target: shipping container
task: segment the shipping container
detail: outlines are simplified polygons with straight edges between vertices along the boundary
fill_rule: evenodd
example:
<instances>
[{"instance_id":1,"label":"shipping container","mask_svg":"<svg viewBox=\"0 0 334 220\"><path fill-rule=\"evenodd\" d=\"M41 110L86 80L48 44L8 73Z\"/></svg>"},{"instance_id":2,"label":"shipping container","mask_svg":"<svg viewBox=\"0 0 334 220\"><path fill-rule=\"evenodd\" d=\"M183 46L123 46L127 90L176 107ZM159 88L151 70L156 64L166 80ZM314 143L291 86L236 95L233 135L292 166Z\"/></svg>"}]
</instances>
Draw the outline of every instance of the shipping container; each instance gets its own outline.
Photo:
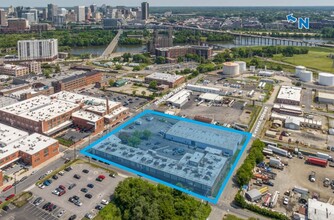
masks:
<instances>
[{"instance_id":1,"label":"shipping container","mask_svg":"<svg viewBox=\"0 0 334 220\"><path fill-rule=\"evenodd\" d=\"M289 157L290 159L291 155L288 151L274 146L269 144L267 147L269 149L273 151L273 153L277 154L287 157Z\"/></svg>"},{"instance_id":2,"label":"shipping container","mask_svg":"<svg viewBox=\"0 0 334 220\"><path fill-rule=\"evenodd\" d=\"M325 167L327 166L328 162L327 160L315 157L309 157L306 162L309 164L316 165L320 166Z\"/></svg>"},{"instance_id":3,"label":"shipping container","mask_svg":"<svg viewBox=\"0 0 334 220\"><path fill-rule=\"evenodd\" d=\"M332 157L329 155L325 153L317 152L316 155L319 159L320 158L327 160L332 160Z\"/></svg>"}]
</instances>

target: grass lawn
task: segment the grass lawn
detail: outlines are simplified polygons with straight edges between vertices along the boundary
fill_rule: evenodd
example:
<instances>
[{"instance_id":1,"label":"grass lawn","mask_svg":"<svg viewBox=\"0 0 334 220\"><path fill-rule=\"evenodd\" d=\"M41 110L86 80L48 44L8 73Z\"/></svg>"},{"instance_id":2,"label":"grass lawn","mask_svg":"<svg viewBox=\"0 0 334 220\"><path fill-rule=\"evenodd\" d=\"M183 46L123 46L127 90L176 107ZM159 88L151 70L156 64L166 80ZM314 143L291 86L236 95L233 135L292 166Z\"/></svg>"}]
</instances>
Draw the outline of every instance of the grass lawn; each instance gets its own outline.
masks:
<instances>
[{"instance_id":1,"label":"grass lawn","mask_svg":"<svg viewBox=\"0 0 334 220\"><path fill-rule=\"evenodd\" d=\"M332 53L334 54L334 50L329 48L320 48L314 47L316 48L309 48L309 53L307 54L295 55L292 57L283 57L282 54L276 55L274 55L274 60L280 61L288 63L295 65L300 65L321 71L328 72L334 72L333 63L334 60L328 57L329 54Z\"/></svg>"},{"instance_id":2,"label":"grass lawn","mask_svg":"<svg viewBox=\"0 0 334 220\"><path fill-rule=\"evenodd\" d=\"M229 214L225 216L224 215L223 220L245 220L242 218L240 218L236 216Z\"/></svg>"}]
</instances>

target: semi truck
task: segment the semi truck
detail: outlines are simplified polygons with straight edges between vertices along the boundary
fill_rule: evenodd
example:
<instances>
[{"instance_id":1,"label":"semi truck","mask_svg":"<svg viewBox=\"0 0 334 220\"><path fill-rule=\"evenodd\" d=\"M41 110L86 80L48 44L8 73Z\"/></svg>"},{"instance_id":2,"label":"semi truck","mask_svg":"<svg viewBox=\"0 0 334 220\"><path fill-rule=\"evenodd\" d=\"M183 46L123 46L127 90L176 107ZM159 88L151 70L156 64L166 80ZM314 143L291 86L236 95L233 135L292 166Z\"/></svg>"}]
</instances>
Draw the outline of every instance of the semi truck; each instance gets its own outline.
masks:
<instances>
[{"instance_id":1,"label":"semi truck","mask_svg":"<svg viewBox=\"0 0 334 220\"><path fill-rule=\"evenodd\" d=\"M278 190L277 192L276 190L275 193L273 195L269 204L271 208L274 208L276 205L278 200L279 194Z\"/></svg>"},{"instance_id":2,"label":"semi truck","mask_svg":"<svg viewBox=\"0 0 334 220\"><path fill-rule=\"evenodd\" d=\"M328 162L327 160L315 157L307 157L309 158L305 161L309 164L316 165L320 166L325 167L327 166Z\"/></svg>"},{"instance_id":3,"label":"semi truck","mask_svg":"<svg viewBox=\"0 0 334 220\"><path fill-rule=\"evenodd\" d=\"M332 161L332 157L329 155L325 153L317 152L316 155L318 158L324 159L330 161Z\"/></svg>"},{"instance_id":4,"label":"semi truck","mask_svg":"<svg viewBox=\"0 0 334 220\"><path fill-rule=\"evenodd\" d=\"M287 158L292 158L292 155L286 150L276 147L272 145L268 145L267 148L271 150L272 150L273 153L278 154L282 156L289 157Z\"/></svg>"},{"instance_id":5,"label":"semi truck","mask_svg":"<svg viewBox=\"0 0 334 220\"><path fill-rule=\"evenodd\" d=\"M283 169L284 167L284 166L279 159L274 158L270 158L269 165L272 167L279 169Z\"/></svg>"}]
</instances>

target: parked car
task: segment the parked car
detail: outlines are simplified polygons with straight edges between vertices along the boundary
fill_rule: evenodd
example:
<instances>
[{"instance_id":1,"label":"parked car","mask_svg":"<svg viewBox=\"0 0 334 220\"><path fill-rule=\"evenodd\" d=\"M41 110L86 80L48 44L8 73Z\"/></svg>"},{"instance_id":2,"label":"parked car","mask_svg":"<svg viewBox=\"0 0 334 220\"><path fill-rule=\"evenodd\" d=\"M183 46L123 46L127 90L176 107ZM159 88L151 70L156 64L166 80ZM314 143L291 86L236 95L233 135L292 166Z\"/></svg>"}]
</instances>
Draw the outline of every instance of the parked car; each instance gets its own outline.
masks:
<instances>
[{"instance_id":1,"label":"parked car","mask_svg":"<svg viewBox=\"0 0 334 220\"><path fill-rule=\"evenodd\" d=\"M81 176L77 174L76 173L73 177L77 179L80 179L81 177Z\"/></svg>"},{"instance_id":2,"label":"parked car","mask_svg":"<svg viewBox=\"0 0 334 220\"><path fill-rule=\"evenodd\" d=\"M64 170L68 172L72 170L72 167L70 165L68 168L67 166Z\"/></svg>"},{"instance_id":3,"label":"parked car","mask_svg":"<svg viewBox=\"0 0 334 220\"><path fill-rule=\"evenodd\" d=\"M86 174L89 173L89 170L85 169L82 171L82 172Z\"/></svg>"},{"instance_id":4,"label":"parked car","mask_svg":"<svg viewBox=\"0 0 334 220\"><path fill-rule=\"evenodd\" d=\"M100 210L102 210L103 206L99 205L97 205L96 204L95 209Z\"/></svg>"},{"instance_id":5,"label":"parked car","mask_svg":"<svg viewBox=\"0 0 334 220\"><path fill-rule=\"evenodd\" d=\"M52 179L57 180L58 178L58 176L56 174L52 176Z\"/></svg>"},{"instance_id":6,"label":"parked car","mask_svg":"<svg viewBox=\"0 0 334 220\"><path fill-rule=\"evenodd\" d=\"M71 184L68 188L69 190L73 189L76 185L74 182L73 184Z\"/></svg>"},{"instance_id":7,"label":"parked car","mask_svg":"<svg viewBox=\"0 0 334 220\"><path fill-rule=\"evenodd\" d=\"M88 193L84 195L86 196L84 197L91 199L92 197L92 195Z\"/></svg>"},{"instance_id":8,"label":"parked car","mask_svg":"<svg viewBox=\"0 0 334 220\"><path fill-rule=\"evenodd\" d=\"M57 173L61 176L62 176L66 173L64 171L60 171Z\"/></svg>"},{"instance_id":9,"label":"parked car","mask_svg":"<svg viewBox=\"0 0 334 220\"><path fill-rule=\"evenodd\" d=\"M61 210L58 214L57 217L59 218L63 216L66 212L65 210Z\"/></svg>"},{"instance_id":10,"label":"parked car","mask_svg":"<svg viewBox=\"0 0 334 220\"><path fill-rule=\"evenodd\" d=\"M110 204L109 203L109 201L104 199L101 201L101 204L106 205Z\"/></svg>"},{"instance_id":11,"label":"parked car","mask_svg":"<svg viewBox=\"0 0 334 220\"><path fill-rule=\"evenodd\" d=\"M52 203L48 202L44 204L42 208L45 209L49 208L47 207Z\"/></svg>"},{"instance_id":12,"label":"parked car","mask_svg":"<svg viewBox=\"0 0 334 220\"><path fill-rule=\"evenodd\" d=\"M2 208L4 211L9 211L9 205L8 207L7 205Z\"/></svg>"},{"instance_id":13,"label":"parked car","mask_svg":"<svg viewBox=\"0 0 334 220\"><path fill-rule=\"evenodd\" d=\"M94 188L94 184L87 184L87 187L92 188Z\"/></svg>"},{"instance_id":14,"label":"parked car","mask_svg":"<svg viewBox=\"0 0 334 220\"><path fill-rule=\"evenodd\" d=\"M75 215L71 215L73 216L70 216L69 220L74 220L78 217Z\"/></svg>"},{"instance_id":15,"label":"parked car","mask_svg":"<svg viewBox=\"0 0 334 220\"><path fill-rule=\"evenodd\" d=\"M83 188L82 187L81 192L87 193L88 191L88 189L87 188Z\"/></svg>"},{"instance_id":16,"label":"parked car","mask_svg":"<svg viewBox=\"0 0 334 220\"><path fill-rule=\"evenodd\" d=\"M13 198L14 196L15 198L15 194L9 194L11 195L7 196L5 200L7 201Z\"/></svg>"}]
</instances>

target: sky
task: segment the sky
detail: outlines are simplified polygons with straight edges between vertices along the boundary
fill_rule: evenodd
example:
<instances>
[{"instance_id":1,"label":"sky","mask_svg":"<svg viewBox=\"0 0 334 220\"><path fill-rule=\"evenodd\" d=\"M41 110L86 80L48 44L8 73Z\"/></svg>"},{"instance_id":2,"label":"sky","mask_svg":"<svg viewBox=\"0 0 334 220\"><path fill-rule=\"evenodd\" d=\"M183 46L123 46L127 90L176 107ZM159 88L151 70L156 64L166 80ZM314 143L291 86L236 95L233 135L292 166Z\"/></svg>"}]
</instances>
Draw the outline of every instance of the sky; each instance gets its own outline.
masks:
<instances>
[{"instance_id":1,"label":"sky","mask_svg":"<svg viewBox=\"0 0 334 220\"><path fill-rule=\"evenodd\" d=\"M151 6L334 6L334 0L153 0L151 1L147 0ZM105 4L113 6L121 5L130 6L139 6L143 0L0 0L0 7L7 7L11 5L16 6L44 7L49 3L53 3L62 6L67 7L77 5L88 5L95 4L100 5Z\"/></svg>"}]
</instances>

